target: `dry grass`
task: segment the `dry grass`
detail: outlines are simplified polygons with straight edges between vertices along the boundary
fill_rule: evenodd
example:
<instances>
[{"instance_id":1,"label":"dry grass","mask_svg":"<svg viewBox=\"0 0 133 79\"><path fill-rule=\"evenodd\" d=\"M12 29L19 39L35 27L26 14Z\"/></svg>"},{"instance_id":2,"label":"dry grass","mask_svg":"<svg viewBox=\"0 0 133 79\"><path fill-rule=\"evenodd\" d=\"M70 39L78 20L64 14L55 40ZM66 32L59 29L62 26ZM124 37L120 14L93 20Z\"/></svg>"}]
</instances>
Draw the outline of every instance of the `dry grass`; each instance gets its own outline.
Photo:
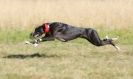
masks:
<instances>
[{"instance_id":1,"label":"dry grass","mask_svg":"<svg viewBox=\"0 0 133 79\"><path fill-rule=\"evenodd\" d=\"M133 8L132 10L133 4L133 0L0 0L0 79L133 79L133 52L132 54L133 48L132 36L133 30ZM118 53L113 47L109 46L100 47L96 47L87 42L86 40L78 39L66 43L58 42L60 41L46 42L42 43L39 47L36 48L29 46L24 45L22 41L28 37L29 32L37 25L41 24L44 22L50 22L53 21L58 21L63 22L74 25L84 27L91 27L95 28L100 29L100 35L105 37L105 32L112 36L116 35L120 36L119 45L121 47L121 51ZM2 58L6 56L10 58Z\"/></svg>"},{"instance_id":2,"label":"dry grass","mask_svg":"<svg viewBox=\"0 0 133 79\"><path fill-rule=\"evenodd\" d=\"M132 79L133 77L133 68L132 70L133 65L132 62L133 58L132 57L133 55L132 50L133 52L132 46L121 46L122 50L118 53L114 48L110 46L100 47L99 48L91 45L86 41L83 42L83 39L82 42L78 42L72 41L67 43L57 42L59 41L53 42L46 42L42 44L38 47L36 48L29 46L27 46L21 43L14 45L13 44L7 45L0 45L0 51L4 51L0 53L0 78L3 79L89 79ZM37 56L31 57L30 56L36 54L34 53L38 53L42 56L35 55ZM11 56L11 55L13 56L9 58L3 58L1 57L7 56ZM26 57L20 57L20 55ZM12 55L16 55L17 56L14 56ZM21 46L20 48L18 47Z\"/></svg>"},{"instance_id":3,"label":"dry grass","mask_svg":"<svg viewBox=\"0 0 133 79\"><path fill-rule=\"evenodd\" d=\"M2 29L12 28L18 28L25 29L34 27L39 24L41 24L44 22L58 21L68 23L74 25L86 27L104 27L113 29L116 28L128 28L133 26L133 11L132 6L133 8L133 1L131 0L70 0L72 1L66 0L0 0L0 26Z\"/></svg>"},{"instance_id":4,"label":"dry grass","mask_svg":"<svg viewBox=\"0 0 133 79\"><path fill-rule=\"evenodd\" d=\"M104 32L103 33L103 35L110 34L112 34L112 36L120 36L124 41L126 38L127 42L130 38L130 42L127 43L132 43L132 38L131 38L133 35L130 34L132 34L133 26L133 8L132 10L133 5L133 1L131 0L75 0L67 1L69 0L0 0L0 30L4 30L4 32L2 31L0 31L0 35L3 35L4 37L0 37L0 41L4 42L3 41L5 37L6 39L7 41L11 39L14 39L11 41L21 40L25 39L26 34L27 34L33 30L33 28L45 22L49 22L56 21L62 22L81 27L89 27L96 28L96 30L100 33ZM24 30L25 32L25 34L21 34L23 33ZM112 29L114 31L109 31ZM115 32L117 31L118 33ZM6 30L6 34L5 32Z\"/></svg>"}]
</instances>

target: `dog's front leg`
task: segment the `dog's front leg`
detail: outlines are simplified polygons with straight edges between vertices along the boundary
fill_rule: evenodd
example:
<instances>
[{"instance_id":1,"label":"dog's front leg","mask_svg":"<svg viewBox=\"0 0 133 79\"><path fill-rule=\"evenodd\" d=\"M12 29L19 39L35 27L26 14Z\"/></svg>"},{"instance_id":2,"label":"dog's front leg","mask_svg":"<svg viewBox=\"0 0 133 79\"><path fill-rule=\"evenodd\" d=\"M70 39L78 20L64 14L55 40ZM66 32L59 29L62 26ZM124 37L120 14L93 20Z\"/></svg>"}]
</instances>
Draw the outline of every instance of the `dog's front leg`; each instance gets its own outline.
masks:
<instances>
[{"instance_id":1,"label":"dog's front leg","mask_svg":"<svg viewBox=\"0 0 133 79\"><path fill-rule=\"evenodd\" d=\"M34 40L30 41L25 41L25 44L33 44L35 48L36 47L37 47L39 43L39 41L37 40Z\"/></svg>"},{"instance_id":2,"label":"dog's front leg","mask_svg":"<svg viewBox=\"0 0 133 79\"><path fill-rule=\"evenodd\" d=\"M37 40L40 42L48 41L52 41L56 38L52 37L43 37Z\"/></svg>"},{"instance_id":3,"label":"dog's front leg","mask_svg":"<svg viewBox=\"0 0 133 79\"><path fill-rule=\"evenodd\" d=\"M37 47L39 43L46 41L53 41L55 39L52 37L44 37L30 41L25 41L25 44L33 44L35 48L36 47Z\"/></svg>"}]
</instances>

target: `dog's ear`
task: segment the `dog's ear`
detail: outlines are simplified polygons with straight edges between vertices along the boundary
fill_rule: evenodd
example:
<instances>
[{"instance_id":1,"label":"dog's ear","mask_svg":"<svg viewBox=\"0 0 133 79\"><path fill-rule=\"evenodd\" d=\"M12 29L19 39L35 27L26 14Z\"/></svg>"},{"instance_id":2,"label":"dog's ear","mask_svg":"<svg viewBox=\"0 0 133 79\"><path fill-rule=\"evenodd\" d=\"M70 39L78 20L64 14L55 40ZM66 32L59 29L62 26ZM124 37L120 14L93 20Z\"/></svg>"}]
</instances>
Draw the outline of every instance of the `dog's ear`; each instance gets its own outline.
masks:
<instances>
[{"instance_id":1,"label":"dog's ear","mask_svg":"<svg viewBox=\"0 0 133 79\"><path fill-rule=\"evenodd\" d=\"M43 33L44 35L43 26L39 26L37 27L36 27L34 31L31 33L30 34L30 38L35 38L41 36Z\"/></svg>"},{"instance_id":2,"label":"dog's ear","mask_svg":"<svg viewBox=\"0 0 133 79\"><path fill-rule=\"evenodd\" d=\"M35 29L34 33L37 34L38 33L39 34L43 34L44 33L43 26L39 26L36 28Z\"/></svg>"}]
</instances>

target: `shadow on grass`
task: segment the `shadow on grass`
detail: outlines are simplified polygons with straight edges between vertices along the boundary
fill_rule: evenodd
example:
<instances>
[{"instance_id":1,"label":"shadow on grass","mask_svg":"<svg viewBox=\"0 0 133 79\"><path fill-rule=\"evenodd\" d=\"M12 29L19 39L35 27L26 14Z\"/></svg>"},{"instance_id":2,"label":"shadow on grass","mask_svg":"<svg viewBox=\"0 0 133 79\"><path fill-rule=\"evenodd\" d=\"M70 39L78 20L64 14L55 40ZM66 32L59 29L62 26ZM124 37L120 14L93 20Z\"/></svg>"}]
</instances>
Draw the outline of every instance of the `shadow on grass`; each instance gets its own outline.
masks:
<instances>
[{"instance_id":1,"label":"shadow on grass","mask_svg":"<svg viewBox=\"0 0 133 79\"><path fill-rule=\"evenodd\" d=\"M15 59L19 59L32 58L47 58L60 57L56 55L48 55L44 54L34 53L35 54L26 55L22 54L10 55L3 57L4 58Z\"/></svg>"}]
</instances>

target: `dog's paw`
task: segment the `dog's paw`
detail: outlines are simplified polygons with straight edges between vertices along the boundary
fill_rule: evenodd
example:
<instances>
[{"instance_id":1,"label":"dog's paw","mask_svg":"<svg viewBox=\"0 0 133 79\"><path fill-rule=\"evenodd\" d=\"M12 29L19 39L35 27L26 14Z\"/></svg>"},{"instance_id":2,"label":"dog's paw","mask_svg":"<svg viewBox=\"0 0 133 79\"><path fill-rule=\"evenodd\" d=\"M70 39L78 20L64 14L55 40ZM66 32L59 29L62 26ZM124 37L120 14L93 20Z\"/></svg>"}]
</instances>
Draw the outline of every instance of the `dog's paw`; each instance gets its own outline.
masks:
<instances>
[{"instance_id":1,"label":"dog's paw","mask_svg":"<svg viewBox=\"0 0 133 79\"><path fill-rule=\"evenodd\" d=\"M120 47L116 46L114 47L119 51L120 51Z\"/></svg>"},{"instance_id":2,"label":"dog's paw","mask_svg":"<svg viewBox=\"0 0 133 79\"><path fill-rule=\"evenodd\" d=\"M33 43L29 41L25 41L25 44L29 44L35 46L33 47L37 47L39 45L35 42Z\"/></svg>"},{"instance_id":3,"label":"dog's paw","mask_svg":"<svg viewBox=\"0 0 133 79\"><path fill-rule=\"evenodd\" d=\"M25 44L33 44L31 42L27 41L25 41Z\"/></svg>"},{"instance_id":4,"label":"dog's paw","mask_svg":"<svg viewBox=\"0 0 133 79\"><path fill-rule=\"evenodd\" d=\"M34 47L35 47L39 46L38 45L36 42L34 45L33 43Z\"/></svg>"}]
</instances>

